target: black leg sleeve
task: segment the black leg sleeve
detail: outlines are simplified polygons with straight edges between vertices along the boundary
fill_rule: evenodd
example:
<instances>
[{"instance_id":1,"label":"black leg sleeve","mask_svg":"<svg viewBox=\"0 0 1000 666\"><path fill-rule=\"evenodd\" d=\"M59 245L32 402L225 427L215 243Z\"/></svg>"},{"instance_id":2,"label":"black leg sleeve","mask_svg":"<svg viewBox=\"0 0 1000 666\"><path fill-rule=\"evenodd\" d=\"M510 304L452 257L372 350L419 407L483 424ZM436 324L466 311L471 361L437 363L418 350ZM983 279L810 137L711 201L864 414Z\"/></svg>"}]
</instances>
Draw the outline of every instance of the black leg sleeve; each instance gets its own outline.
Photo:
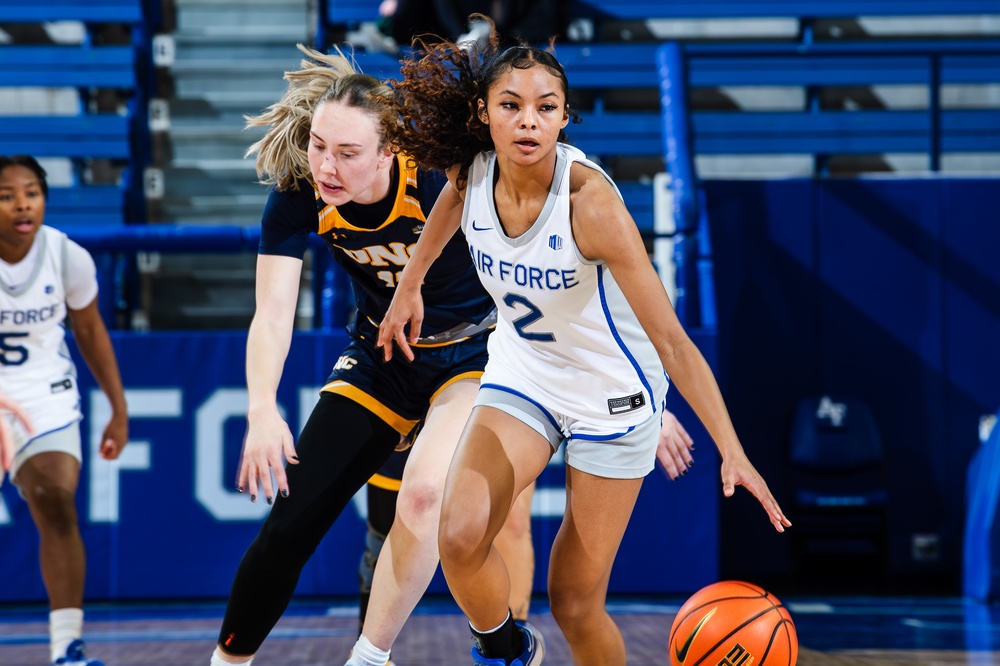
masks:
<instances>
[{"instance_id":1,"label":"black leg sleeve","mask_svg":"<svg viewBox=\"0 0 1000 666\"><path fill-rule=\"evenodd\" d=\"M218 643L230 654L245 655L255 654L290 602L302 569L326 533L356 493L390 456L399 440L398 432L359 404L339 395L324 393L311 414L296 446L299 465L287 465L289 492L288 498L278 497L257 536L243 556L234 580Z\"/></svg>"}]
</instances>

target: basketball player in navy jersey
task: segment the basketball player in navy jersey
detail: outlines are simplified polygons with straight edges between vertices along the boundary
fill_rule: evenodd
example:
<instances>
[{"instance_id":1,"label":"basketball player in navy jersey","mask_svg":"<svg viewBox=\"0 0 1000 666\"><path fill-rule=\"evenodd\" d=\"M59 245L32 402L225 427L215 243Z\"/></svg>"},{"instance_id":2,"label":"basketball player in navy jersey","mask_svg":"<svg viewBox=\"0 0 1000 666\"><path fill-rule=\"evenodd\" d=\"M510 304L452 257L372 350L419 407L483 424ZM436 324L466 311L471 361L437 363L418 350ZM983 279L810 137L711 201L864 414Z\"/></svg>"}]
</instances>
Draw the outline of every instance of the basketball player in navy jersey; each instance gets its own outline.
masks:
<instances>
[{"instance_id":1,"label":"basketball player in navy jersey","mask_svg":"<svg viewBox=\"0 0 1000 666\"><path fill-rule=\"evenodd\" d=\"M0 389L8 400L17 401L32 424L33 431L5 414L1 417L16 450L9 467L11 480L27 503L40 536L40 565L50 604L50 651L53 665L103 666L101 661L85 657L82 636L86 556L78 525L75 501L82 456L80 422L82 418L76 368L65 345L66 323L70 324L78 350L111 405L111 416L103 431L99 453L105 460L117 459L129 439L127 406L114 350L97 306L98 287L95 264L89 253L58 230L44 225L48 187L45 170L32 156L0 156Z\"/></svg>"},{"instance_id":2,"label":"basketball player in navy jersey","mask_svg":"<svg viewBox=\"0 0 1000 666\"><path fill-rule=\"evenodd\" d=\"M423 167L447 169L449 180L398 283L377 340L388 362L413 356L412 342L420 339L426 319L426 275L435 268L442 248L464 237L479 277L498 307L498 327L489 340L489 359L474 408L449 470L439 530L441 565L454 598L469 619L474 641L472 662L486 666L539 666L545 645L533 627L515 625L509 610L509 576L493 542L515 497L542 472L557 447L566 442L566 512L552 548L549 571L550 607L578 666L625 666L623 637L606 609L607 588L613 562L645 475L653 468L668 382L673 380L704 424L722 456L721 478L725 497L743 484L760 502L779 533L790 524L738 440L712 371L679 323L635 225L610 177L564 140L570 116L566 75L552 54L526 45L503 50L494 31L489 41L473 44L419 44L419 57L404 58L401 82L395 87L405 121L398 126L394 141Z\"/></svg>"}]
</instances>

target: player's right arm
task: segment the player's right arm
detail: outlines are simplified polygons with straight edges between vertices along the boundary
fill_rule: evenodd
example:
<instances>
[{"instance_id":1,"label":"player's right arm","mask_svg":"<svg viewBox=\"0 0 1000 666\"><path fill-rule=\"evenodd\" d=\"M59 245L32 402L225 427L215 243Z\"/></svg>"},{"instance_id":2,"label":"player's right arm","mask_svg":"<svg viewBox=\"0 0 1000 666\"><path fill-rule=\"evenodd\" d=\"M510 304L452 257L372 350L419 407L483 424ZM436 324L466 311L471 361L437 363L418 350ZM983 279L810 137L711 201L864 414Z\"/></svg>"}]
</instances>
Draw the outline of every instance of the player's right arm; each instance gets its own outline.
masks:
<instances>
[{"instance_id":1,"label":"player's right arm","mask_svg":"<svg viewBox=\"0 0 1000 666\"><path fill-rule=\"evenodd\" d=\"M412 361L414 356L409 344L418 341L423 317L423 305L420 288L428 270L460 227L464 203L464 190L457 187L456 181L458 170L457 165L448 171L448 182L441 191L426 221L417 243L398 279L392 301L380 325L376 346L381 347L386 361L391 360L394 340L406 357ZM408 336L404 330L408 324L410 328Z\"/></svg>"},{"instance_id":2,"label":"player's right arm","mask_svg":"<svg viewBox=\"0 0 1000 666\"><path fill-rule=\"evenodd\" d=\"M271 476L273 470L278 492L289 493L283 458L293 464L297 463L292 435L277 406L277 390L291 343L302 264L302 259L288 256L259 254L257 259L256 276L256 310L248 332L246 355L246 372L248 396L247 428L237 485L241 492L248 491L252 501L256 500L259 480L262 492L269 502L275 497Z\"/></svg>"}]
</instances>

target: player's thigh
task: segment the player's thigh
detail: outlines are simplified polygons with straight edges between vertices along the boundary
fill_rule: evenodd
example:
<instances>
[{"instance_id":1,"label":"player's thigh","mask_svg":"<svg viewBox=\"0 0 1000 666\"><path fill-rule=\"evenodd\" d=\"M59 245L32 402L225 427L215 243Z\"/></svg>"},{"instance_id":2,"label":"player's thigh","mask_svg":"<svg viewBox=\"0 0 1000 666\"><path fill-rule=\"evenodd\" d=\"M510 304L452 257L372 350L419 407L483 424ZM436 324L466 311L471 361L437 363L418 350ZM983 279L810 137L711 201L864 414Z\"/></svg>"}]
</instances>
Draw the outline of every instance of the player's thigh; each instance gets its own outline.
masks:
<instances>
[{"instance_id":1,"label":"player's thigh","mask_svg":"<svg viewBox=\"0 0 1000 666\"><path fill-rule=\"evenodd\" d=\"M46 493L55 490L74 495L78 485L81 462L81 437L78 425L74 423L66 427L44 434L34 439L17 454L12 472L12 480L29 504L35 495L44 497Z\"/></svg>"},{"instance_id":2,"label":"player's thigh","mask_svg":"<svg viewBox=\"0 0 1000 666\"><path fill-rule=\"evenodd\" d=\"M405 492L408 485L418 481L421 485L432 485L443 488L446 475L458 443L472 409L479 386L479 379L463 379L452 383L441 390L432 401L422 428L410 450L403 473L401 492Z\"/></svg>"},{"instance_id":3,"label":"player's thigh","mask_svg":"<svg viewBox=\"0 0 1000 666\"><path fill-rule=\"evenodd\" d=\"M551 457L552 448L548 440L532 427L504 411L486 406L476 406L463 434L450 469L445 492L445 507L441 525L447 526L452 519L475 534L466 534L468 538L492 538L499 531L509 512L516 496L536 478Z\"/></svg>"}]
</instances>

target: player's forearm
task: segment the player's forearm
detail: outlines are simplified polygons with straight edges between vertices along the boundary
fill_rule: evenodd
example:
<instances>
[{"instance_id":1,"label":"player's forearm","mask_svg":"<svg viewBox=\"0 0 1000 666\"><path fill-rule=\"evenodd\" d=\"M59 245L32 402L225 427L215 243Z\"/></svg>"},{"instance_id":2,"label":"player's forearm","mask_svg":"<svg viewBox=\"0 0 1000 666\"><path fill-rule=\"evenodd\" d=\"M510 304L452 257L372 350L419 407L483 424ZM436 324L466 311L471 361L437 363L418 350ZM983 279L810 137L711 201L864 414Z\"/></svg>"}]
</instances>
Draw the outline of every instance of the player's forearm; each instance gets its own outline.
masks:
<instances>
[{"instance_id":1,"label":"player's forearm","mask_svg":"<svg viewBox=\"0 0 1000 666\"><path fill-rule=\"evenodd\" d=\"M99 387L108 399L113 414L127 415L127 406L125 398L123 385L113 346L106 330L102 327L86 327L74 331L74 337L81 354Z\"/></svg>"},{"instance_id":2,"label":"player's forearm","mask_svg":"<svg viewBox=\"0 0 1000 666\"><path fill-rule=\"evenodd\" d=\"M292 329L291 325L259 314L254 317L249 330L246 353L246 374L249 403L248 408L249 414L261 410L276 408L276 396L285 360L291 345Z\"/></svg>"},{"instance_id":3,"label":"player's forearm","mask_svg":"<svg viewBox=\"0 0 1000 666\"><path fill-rule=\"evenodd\" d=\"M439 256L461 225L463 202L449 183L442 192L428 217L418 240L400 276L397 289L419 289L430 267Z\"/></svg>"}]
</instances>

